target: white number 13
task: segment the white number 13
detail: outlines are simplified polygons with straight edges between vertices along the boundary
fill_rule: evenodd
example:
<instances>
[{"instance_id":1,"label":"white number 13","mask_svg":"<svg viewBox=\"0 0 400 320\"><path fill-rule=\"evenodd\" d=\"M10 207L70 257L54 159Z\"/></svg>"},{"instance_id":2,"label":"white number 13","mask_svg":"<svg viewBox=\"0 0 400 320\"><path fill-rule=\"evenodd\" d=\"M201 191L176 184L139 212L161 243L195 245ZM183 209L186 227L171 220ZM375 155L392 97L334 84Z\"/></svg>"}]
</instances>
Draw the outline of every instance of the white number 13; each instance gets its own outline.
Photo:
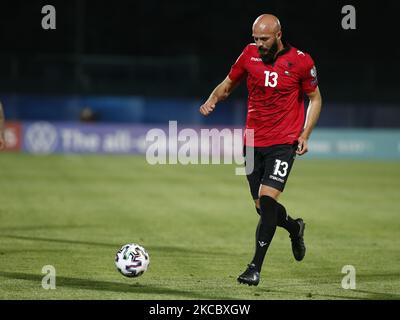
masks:
<instances>
[{"instance_id":1,"label":"white number 13","mask_svg":"<svg viewBox=\"0 0 400 320\"><path fill-rule=\"evenodd\" d=\"M289 166L287 162L276 159L275 162L275 168L273 173L274 175L278 175L282 177L284 177L287 175L287 171Z\"/></svg>"},{"instance_id":2,"label":"white number 13","mask_svg":"<svg viewBox=\"0 0 400 320\"><path fill-rule=\"evenodd\" d=\"M278 75L276 72L264 71L265 75L266 75L265 80L265 86L268 87L275 87L277 85L277 81Z\"/></svg>"}]
</instances>

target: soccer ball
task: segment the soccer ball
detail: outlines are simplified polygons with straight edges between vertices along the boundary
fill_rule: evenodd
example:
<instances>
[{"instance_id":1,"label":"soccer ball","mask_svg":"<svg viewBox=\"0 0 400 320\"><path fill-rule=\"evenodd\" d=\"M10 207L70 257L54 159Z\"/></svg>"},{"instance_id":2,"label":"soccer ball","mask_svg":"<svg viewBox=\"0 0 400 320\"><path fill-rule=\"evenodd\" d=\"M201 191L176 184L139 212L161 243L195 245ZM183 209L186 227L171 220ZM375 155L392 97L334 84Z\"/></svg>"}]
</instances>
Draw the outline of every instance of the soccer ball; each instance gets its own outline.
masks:
<instances>
[{"instance_id":1,"label":"soccer ball","mask_svg":"<svg viewBox=\"0 0 400 320\"><path fill-rule=\"evenodd\" d=\"M123 246L121 248L116 254L115 259L115 264L119 272L123 275L127 277L137 277L141 275L146 271L148 267L150 262L149 255L143 247L139 245L134 243L130 243Z\"/></svg>"}]
</instances>

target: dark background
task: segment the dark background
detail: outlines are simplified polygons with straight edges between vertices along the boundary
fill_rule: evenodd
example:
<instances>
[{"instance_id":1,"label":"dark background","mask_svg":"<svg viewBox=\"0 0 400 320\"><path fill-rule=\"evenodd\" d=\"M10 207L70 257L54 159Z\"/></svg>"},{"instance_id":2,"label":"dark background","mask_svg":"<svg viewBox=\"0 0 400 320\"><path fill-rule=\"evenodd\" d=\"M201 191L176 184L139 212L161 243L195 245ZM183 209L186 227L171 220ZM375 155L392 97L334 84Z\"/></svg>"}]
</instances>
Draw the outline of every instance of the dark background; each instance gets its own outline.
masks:
<instances>
[{"instance_id":1,"label":"dark background","mask_svg":"<svg viewBox=\"0 0 400 320\"><path fill-rule=\"evenodd\" d=\"M0 2L0 92L54 94L105 94L171 97L206 97L214 87L226 76L230 67L247 43L252 42L251 29L254 18L263 13L273 13L279 17L283 28L284 39L296 47L311 54L316 63L321 89L325 101L361 103L399 103L398 93L400 68L399 64L400 48L398 41L398 6L395 1L247 1L242 0L220 1L120 1L68 0L60 1L17 0ZM57 30L43 30L41 26L42 16L41 7L50 3L56 7ZM342 15L341 8L348 3L356 7L357 30L343 30L341 26ZM241 86L235 97L244 97L246 93L245 86Z\"/></svg>"}]
</instances>

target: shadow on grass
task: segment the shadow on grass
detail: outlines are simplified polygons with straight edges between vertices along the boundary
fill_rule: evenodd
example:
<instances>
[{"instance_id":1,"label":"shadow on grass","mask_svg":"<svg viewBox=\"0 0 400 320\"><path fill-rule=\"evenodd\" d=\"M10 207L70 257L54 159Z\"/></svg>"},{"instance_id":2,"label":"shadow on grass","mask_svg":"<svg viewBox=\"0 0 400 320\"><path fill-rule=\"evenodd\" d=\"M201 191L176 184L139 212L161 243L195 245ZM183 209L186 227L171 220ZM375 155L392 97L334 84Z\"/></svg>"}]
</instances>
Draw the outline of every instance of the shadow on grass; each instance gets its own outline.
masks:
<instances>
[{"instance_id":1,"label":"shadow on grass","mask_svg":"<svg viewBox=\"0 0 400 320\"><path fill-rule=\"evenodd\" d=\"M315 293L296 292L296 290L290 291L279 290L265 289L260 290L267 293L271 292L276 293L281 293L293 295L294 294L298 296L302 296L308 299L323 297L324 298L332 298L344 300L400 300L400 295L391 293L385 293L369 291L361 290L345 290L349 293L346 295L335 295ZM360 297L354 296L359 293L368 294L368 297Z\"/></svg>"},{"instance_id":2,"label":"shadow on grass","mask_svg":"<svg viewBox=\"0 0 400 320\"><path fill-rule=\"evenodd\" d=\"M167 300L169 296L179 296L185 299L211 299L232 300L235 298L215 295L208 295L204 293L195 292L150 285L134 283L130 284L86 279L78 278L56 276L56 284L57 288L67 287L70 288L75 288L81 290L105 291L118 293L147 294L156 295L165 295ZM0 276L7 278L19 280L26 280L34 282L39 285L41 283L43 275L38 275L25 273L7 272L0 271ZM143 299L143 295L142 297L139 299ZM132 297L133 300L136 297Z\"/></svg>"},{"instance_id":3,"label":"shadow on grass","mask_svg":"<svg viewBox=\"0 0 400 320\"><path fill-rule=\"evenodd\" d=\"M93 225L35 225L33 226L22 226L4 227L0 227L0 231L6 232L21 231L30 231L43 230L60 229L64 229L85 228L96 228L99 226Z\"/></svg>"},{"instance_id":4,"label":"shadow on grass","mask_svg":"<svg viewBox=\"0 0 400 320\"><path fill-rule=\"evenodd\" d=\"M54 238L26 236L13 235L1 234L0 237L20 240L37 241L41 241L46 242L67 244L80 245L95 246L109 248L113 248L117 251L122 245L121 243L110 243L98 242L84 241L65 239ZM159 251L166 252L170 254L196 254L207 255L222 256L231 255L227 252L211 250L200 250L189 247L167 246L146 246L146 248L150 254L155 251Z\"/></svg>"},{"instance_id":5,"label":"shadow on grass","mask_svg":"<svg viewBox=\"0 0 400 320\"><path fill-rule=\"evenodd\" d=\"M315 293L311 293L299 292L295 290L291 291L276 290L268 289L262 289L261 291L268 293L271 292L275 293L284 294L296 295L297 297L301 297L304 299L309 299L322 297L327 298L332 298L344 300L370 300L369 298L359 297L354 297L346 295L340 296L342 295L330 295Z\"/></svg>"},{"instance_id":6,"label":"shadow on grass","mask_svg":"<svg viewBox=\"0 0 400 320\"><path fill-rule=\"evenodd\" d=\"M119 244L95 242L85 241L74 240L64 239L53 238L41 237L26 236L12 235L2 234L0 237L21 240L35 241L50 242L54 243L71 244L82 245L95 246L106 247L110 247L118 249L121 245Z\"/></svg>"}]
</instances>

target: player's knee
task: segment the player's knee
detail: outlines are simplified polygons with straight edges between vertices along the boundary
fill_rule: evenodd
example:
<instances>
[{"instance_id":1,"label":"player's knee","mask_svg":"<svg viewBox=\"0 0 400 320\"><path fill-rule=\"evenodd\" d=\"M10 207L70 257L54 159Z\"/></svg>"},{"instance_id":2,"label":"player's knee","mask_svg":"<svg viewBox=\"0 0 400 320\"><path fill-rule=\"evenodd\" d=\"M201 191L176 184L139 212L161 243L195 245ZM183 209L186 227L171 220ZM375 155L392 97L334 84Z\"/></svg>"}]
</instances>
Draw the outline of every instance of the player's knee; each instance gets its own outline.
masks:
<instances>
[{"instance_id":1,"label":"player's knee","mask_svg":"<svg viewBox=\"0 0 400 320\"><path fill-rule=\"evenodd\" d=\"M259 190L259 194L260 200L262 196L268 196L272 198L276 201L278 201L279 196L281 193L282 192L277 189L265 185L261 185Z\"/></svg>"}]
</instances>

